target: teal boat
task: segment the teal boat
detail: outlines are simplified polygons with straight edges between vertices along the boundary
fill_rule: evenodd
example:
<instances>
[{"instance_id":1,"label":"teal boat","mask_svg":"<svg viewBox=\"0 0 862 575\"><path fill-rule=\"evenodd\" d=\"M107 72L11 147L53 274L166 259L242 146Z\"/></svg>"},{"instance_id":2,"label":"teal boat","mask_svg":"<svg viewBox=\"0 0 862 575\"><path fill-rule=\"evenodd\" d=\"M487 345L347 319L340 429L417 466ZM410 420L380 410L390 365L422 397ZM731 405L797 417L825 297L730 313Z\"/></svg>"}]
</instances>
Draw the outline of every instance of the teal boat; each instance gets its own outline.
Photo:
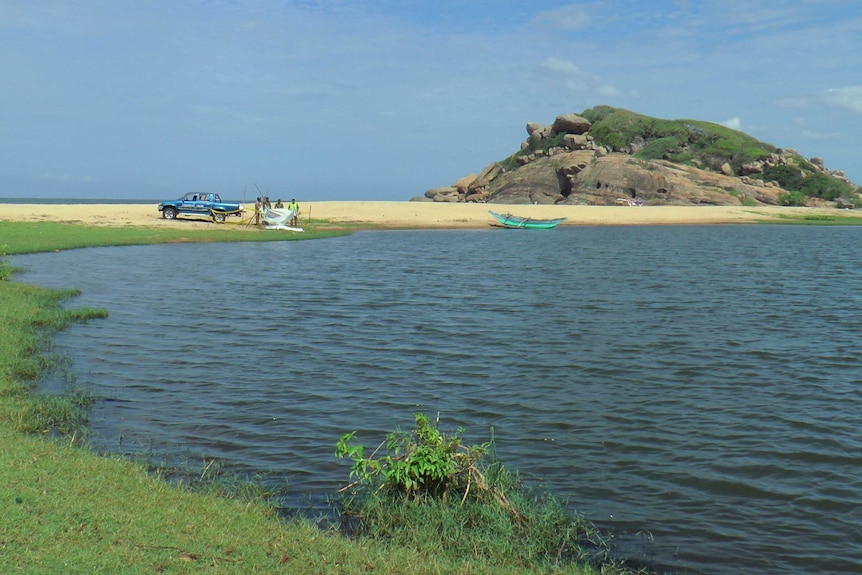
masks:
<instances>
[{"instance_id":1,"label":"teal boat","mask_svg":"<svg viewBox=\"0 0 862 575\"><path fill-rule=\"evenodd\" d=\"M546 219L525 218L508 214L503 215L489 210L489 214L496 219L498 223L493 225L497 225L508 228L525 229L552 229L568 218Z\"/></svg>"}]
</instances>

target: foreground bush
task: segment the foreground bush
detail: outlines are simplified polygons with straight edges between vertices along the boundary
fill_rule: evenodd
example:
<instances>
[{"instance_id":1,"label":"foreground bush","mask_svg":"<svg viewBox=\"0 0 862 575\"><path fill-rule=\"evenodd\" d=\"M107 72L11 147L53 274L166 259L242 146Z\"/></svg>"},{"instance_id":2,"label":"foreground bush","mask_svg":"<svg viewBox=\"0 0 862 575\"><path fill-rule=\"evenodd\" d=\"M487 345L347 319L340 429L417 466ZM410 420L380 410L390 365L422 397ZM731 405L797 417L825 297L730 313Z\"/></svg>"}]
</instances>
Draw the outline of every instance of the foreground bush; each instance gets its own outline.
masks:
<instances>
[{"instance_id":1,"label":"foreground bush","mask_svg":"<svg viewBox=\"0 0 862 575\"><path fill-rule=\"evenodd\" d=\"M550 495L527 489L496 460L484 461L492 448L492 442L470 446L463 444L463 429L449 435L438 431L439 419L433 422L425 415L417 412L412 432L394 431L368 457L362 444L354 444L355 432L343 435L336 446L336 456L352 459L351 484L341 491L349 493L341 502L343 529L354 536L409 547L426 556L468 557L491 565L546 566L580 563L608 572L623 572L611 565L608 546L593 523L568 511L564 502Z\"/></svg>"}]
</instances>

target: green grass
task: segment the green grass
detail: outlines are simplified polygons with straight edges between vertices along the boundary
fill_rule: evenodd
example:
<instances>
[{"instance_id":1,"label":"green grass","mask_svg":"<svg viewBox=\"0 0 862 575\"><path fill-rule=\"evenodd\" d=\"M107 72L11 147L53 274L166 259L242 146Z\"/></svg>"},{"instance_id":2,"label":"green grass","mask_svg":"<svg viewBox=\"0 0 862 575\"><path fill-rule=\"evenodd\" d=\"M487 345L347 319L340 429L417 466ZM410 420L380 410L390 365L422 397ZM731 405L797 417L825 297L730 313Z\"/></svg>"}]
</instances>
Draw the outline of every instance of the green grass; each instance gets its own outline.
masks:
<instances>
[{"instance_id":1,"label":"green grass","mask_svg":"<svg viewBox=\"0 0 862 575\"><path fill-rule=\"evenodd\" d=\"M87 427L88 421L87 408L91 405L93 400L84 392L79 391L66 395L54 395L41 393L33 394L30 398L11 420L16 431L34 434L44 434L55 433L65 437L71 437L73 442L84 439L88 431Z\"/></svg>"},{"instance_id":2,"label":"green grass","mask_svg":"<svg viewBox=\"0 0 862 575\"><path fill-rule=\"evenodd\" d=\"M280 518L260 491L235 489L228 498L218 489L196 490L164 480L141 463L94 454L78 441L88 400L86 394L57 399L34 392L40 377L56 362L47 353L53 333L72 322L96 320L105 312L95 309L64 310L59 306L77 294L72 290L51 290L0 279L0 573L52 574L59 573L106 574L276 573L305 574L334 573L416 574L447 573L480 574L595 573L599 570L574 563L536 562L522 554L515 533L482 535L497 541L489 550L468 545L451 552L442 542L459 540L466 526L446 517L437 517L442 533L427 532L424 543L396 538L367 536L351 539L305 522ZM46 223L16 224L0 221L0 232L6 253L23 253L97 245L118 245L178 241L246 241L284 239L292 236L218 227L199 231L96 227ZM302 235L303 239L345 233L338 231ZM480 524L482 509L470 509ZM517 552L508 556L500 550L507 547ZM430 509L431 516L446 511Z\"/></svg>"},{"instance_id":3,"label":"green grass","mask_svg":"<svg viewBox=\"0 0 862 575\"><path fill-rule=\"evenodd\" d=\"M568 511L562 501L552 495L528 491L515 481L503 486L494 487L506 497L501 501L454 497L444 498L428 496L417 502L406 502L402 494L384 489L371 490L359 498L346 504L344 516L350 529L364 538L387 541L400 547L428 550L436 556L456 559L469 556L478 557L487 564L503 569L514 566L525 568L538 565L561 566L574 562L587 562L605 563L607 572L618 572L610 565L608 544L591 522Z\"/></svg>"},{"instance_id":4,"label":"green grass","mask_svg":"<svg viewBox=\"0 0 862 575\"><path fill-rule=\"evenodd\" d=\"M289 234L263 230L249 226L237 225L213 225L203 229L190 226L186 229L178 228L124 227L120 228L49 222L30 223L0 221L0 236L8 254L18 254L101 246L139 245L159 243L275 241L317 239L348 234L351 230L323 229L296 234Z\"/></svg>"},{"instance_id":5,"label":"green grass","mask_svg":"<svg viewBox=\"0 0 862 575\"><path fill-rule=\"evenodd\" d=\"M829 226L833 225L850 226L857 226L862 225L862 211L858 210L854 210L842 213L836 210L836 214L808 213L806 208L802 208L798 210L785 213L770 213L769 217L751 221L753 225L771 224L792 225L816 225ZM756 209L749 212L754 215L760 214Z\"/></svg>"},{"instance_id":6,"label":"green grass","mask_svg":"<svg viewBox=\"0 0 862 575\"><path fill-rule=\"evenodd\" d=\"M778 215L778 219L768 223L782 224L805 225L816 225L827 226L831 225L850 226L857 226L862 225L862 215L823 215L817 214L813 215L797 214L789 214L787 215Z\"/></svg>"},{"instance_id":7,"label":"green grass","mask_svg":"<svg viewBox=\"0 0 862 575\"><path fill-rule=\"evenodd\" d=\"M93 455L82 449L9 432L7 426L0 426L0 440L3 517L0 521L0 570L4 573L200 573L306 573L339 572L362 572L370 560L361 547L347 540L300 523L284 524L266 504L212 496L181 489L149 475L140 465ZM409 563L406 553L383 555L381 561L393 574L398 561Z\"/></svg>"}]
</instances>

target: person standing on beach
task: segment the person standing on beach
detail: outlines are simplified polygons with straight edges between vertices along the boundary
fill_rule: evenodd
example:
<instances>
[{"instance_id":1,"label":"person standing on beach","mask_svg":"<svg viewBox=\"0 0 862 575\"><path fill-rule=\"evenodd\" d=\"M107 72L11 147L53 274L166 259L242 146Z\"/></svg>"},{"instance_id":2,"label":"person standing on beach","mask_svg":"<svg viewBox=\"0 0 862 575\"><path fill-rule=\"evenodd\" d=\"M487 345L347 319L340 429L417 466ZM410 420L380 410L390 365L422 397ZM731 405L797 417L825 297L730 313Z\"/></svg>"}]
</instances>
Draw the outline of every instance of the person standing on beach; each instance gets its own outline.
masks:
<instances>
[{"instance_id":1,"label":"person standing on beach","mask_svg":"<svg viewBox=\"0 0 862 575\"><path fill-rule=\"evenodd\" d=\"M293 215L290 221L290 226L296 227L298 222L299 206L294 197L288 206L288 210L293 211Z\"/></svg>"},{"instance_id":2,"label":"person standing on beach","mask_svg":"<svg viewBox=\"0 0 862 575\"><path fill-rule=\"evenodd\" d=\"M255 202L254 213L254 225L258 225L260 224L262 208L262 202L260 197L257 197Z\"/></svg>"}]
</instances>

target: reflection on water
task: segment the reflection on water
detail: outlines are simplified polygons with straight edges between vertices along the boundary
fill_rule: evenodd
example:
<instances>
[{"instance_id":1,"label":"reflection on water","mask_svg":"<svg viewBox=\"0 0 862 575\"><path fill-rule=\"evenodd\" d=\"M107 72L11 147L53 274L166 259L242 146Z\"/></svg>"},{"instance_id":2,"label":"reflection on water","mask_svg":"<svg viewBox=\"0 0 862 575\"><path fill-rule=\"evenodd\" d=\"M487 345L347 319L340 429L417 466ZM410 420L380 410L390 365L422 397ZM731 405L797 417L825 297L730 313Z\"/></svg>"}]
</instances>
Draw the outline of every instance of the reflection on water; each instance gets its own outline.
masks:
<instances>
[{"instance_id":1,"label":"reflection on water","mask_svg":"<svg viewBox=\"0 0 862 575\"><path fill-rule=\"evenodd\" d=\"M166 456L219 457L240 468L276 472L287 480L296 497L329 495L347 481L348 464L333 457L334 445L341 433L357 429L362 442L376 445L387 431L411 425L413 412L441 413L443 429L467 428L467 441L484 441L493 426L500 458L530 481L543 484L600 523L620 531L649 530L653 560L706 573L859 572L862 567L862 473L862 443L854 429L862 404L862 366L857 311L862 303L862 228L739 226L561 228L548 233L513 230L376 232L314 242L105 248L21 257L14 262L31 268L21 281L83 289L72 305L107 307L110 318L75 326L57 339L74 359L79 378L101 398L93 415L98 444L112 450L142 449Z\"/></svg>"}]
</instances>

